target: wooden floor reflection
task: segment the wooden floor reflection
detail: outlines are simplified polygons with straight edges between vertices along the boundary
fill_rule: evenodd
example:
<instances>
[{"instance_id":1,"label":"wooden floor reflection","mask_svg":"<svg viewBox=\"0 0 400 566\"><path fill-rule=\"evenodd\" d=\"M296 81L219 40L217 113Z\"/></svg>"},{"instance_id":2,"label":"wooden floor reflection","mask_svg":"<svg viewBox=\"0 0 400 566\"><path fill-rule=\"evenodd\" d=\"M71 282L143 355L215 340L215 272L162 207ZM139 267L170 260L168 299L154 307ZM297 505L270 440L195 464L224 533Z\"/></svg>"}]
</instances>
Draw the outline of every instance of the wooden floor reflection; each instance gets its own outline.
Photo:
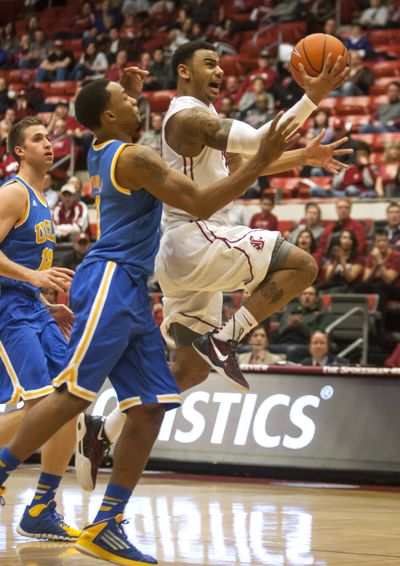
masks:
<instances>
[{"instance_id":1,"label":"wooden floor reflection","mask_svg":"<svg viewBox=\"0 0 400 566\"><path fill-rule=\"evenodd\" d=\"M382 566L400 566L400 493L396 491L377 491L348 486L343 488L279 483L212 481L197 481L148 474L141 482L126 512L126 517L131 519L125 530L141 550L157 557L161 565L193 566L225 566L229 565L258 566L355 566L359 565ZM26 466L7 483L6 506L0 509L0 566L95 566L107 563L80 554L71 545L35 541L19 536L15 528L26 504L31 498L38 471L36 467ZM69 523L78 526L93 517L99 505L107 477L106 473L100 476L96 492L92 494L83 493L76 484L74 476L71 471L64 479L59 504Z\"/></svg>"}]
</instances>

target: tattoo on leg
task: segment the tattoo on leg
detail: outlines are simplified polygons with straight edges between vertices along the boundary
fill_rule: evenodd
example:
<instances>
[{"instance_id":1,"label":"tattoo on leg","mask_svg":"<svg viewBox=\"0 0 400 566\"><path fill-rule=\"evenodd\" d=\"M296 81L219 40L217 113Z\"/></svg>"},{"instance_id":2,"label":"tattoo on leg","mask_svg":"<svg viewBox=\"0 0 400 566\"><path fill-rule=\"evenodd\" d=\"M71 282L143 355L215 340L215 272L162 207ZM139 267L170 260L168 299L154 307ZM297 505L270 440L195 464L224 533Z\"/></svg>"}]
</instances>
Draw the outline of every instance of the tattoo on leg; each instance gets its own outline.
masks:
<instances>
[{"instance_id":1,"label":"tattoo on leg","mask_svg":"<svg viewBox=\"0 0 400 566\"><path fill-rule=\"evenodd\" d=\"M280 287L279 289L277 283L273 279L273 274L271 277L267 277L264 281L259 287L259 289L263 297L267 299L267 304L275 304L279 302L282 298L284 294L283 290Z\"/></svg>"}]
</instances>

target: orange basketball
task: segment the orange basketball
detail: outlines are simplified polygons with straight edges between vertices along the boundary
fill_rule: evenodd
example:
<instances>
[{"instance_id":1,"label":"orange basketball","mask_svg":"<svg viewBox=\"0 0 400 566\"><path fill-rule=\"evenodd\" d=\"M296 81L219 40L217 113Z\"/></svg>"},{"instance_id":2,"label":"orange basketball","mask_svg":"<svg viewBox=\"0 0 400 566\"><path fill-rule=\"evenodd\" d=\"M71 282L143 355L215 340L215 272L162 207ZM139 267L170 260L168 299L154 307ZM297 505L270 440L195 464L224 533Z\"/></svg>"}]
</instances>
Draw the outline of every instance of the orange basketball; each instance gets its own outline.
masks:
<instances>
[{"instance_id":1,"label":"orange basketball","mask_svg":"<svg viewBox=\"0 0 400 566\"><path fill-rule=\"evenodd\" d=\"M329 53L332 53L332 60L333 64L341 54L343 57L343 68L349 64L350 56L346 46L338 39L331 35L321 33L318 33L307 36L298 42L292 52L290 62L290 69L294 80L302 87L302 82L298 66L300 62L303 65L306 73L311 76L318 76L321 72L326 58Z\"/></svg>"}]
</instances>

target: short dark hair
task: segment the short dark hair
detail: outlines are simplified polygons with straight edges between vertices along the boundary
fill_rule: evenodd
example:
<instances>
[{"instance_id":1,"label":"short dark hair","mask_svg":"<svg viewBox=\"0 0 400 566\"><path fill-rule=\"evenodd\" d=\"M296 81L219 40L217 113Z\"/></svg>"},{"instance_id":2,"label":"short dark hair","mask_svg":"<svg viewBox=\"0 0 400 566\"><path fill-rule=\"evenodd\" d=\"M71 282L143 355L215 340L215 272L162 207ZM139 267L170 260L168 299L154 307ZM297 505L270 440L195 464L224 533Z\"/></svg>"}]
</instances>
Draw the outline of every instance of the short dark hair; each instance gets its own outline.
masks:
<instances>
[{"instance_id":1,"label":"short dark hair","mask_svg":"<svg viewBox=\"0 0 400 566\"><path fill-rule=\"evenodd\" d=\"M178 76L178 66L181 64L186 64L190 60L191 60L194 54L198 50L208 50L212 51L217 52L216 47L212 44L206 41L200 40L196 40L187 42L178 47L175 51L172 58L172 71L175 78L179 77Z\"/></svg>"},{"instance_id":2,"label":"short dark hair","mask_svg":"<svg viewBox=\"0 0 400 566\"><path fill-rule=\"evenodd\" d=\"M389 235L388 231L384 228L379 228L375 231L374 235L374 239L379 236L384 237L389 240Z\"/></svg>"},{"instance_id":3,"label":"short dark hair","mask_svg":"<svg viewBox=\"0 0 400 566\"><path fill-rule=\"evenodd\" d=\"M106 110L109 104L111 95L107 88L110 81L105 79L97 79L90 82L81 89L75 101L75 114L78 121L84 126L93 131L101 127L101 115L104 110Z\"/></svg>"},{"instance_id":4,"label":"short dark hair","mask_svg":"<svg viewBox=\"0 0 400 566\"><path fill-rule=\"evenodd\" d=\"M25 136L25 130L31 126L44 126L43 122L35 116L27 116L15 124L13 126L8 136L7 143L8 152L11 153L18 163L20 163L20 158L15 152L15 147L20 146L24 144Z\"/></svg>"}]
</instances>

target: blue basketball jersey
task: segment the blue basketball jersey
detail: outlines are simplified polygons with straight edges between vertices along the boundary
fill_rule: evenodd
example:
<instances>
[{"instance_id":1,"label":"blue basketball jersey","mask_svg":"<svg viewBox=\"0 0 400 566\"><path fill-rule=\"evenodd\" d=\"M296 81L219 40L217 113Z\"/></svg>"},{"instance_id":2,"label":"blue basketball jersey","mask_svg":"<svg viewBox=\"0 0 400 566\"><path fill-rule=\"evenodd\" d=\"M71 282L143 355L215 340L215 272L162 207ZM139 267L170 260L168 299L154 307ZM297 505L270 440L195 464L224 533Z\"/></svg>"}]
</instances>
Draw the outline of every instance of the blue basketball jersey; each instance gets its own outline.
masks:
<instances>
[{"instance_id":1,"label":"blue basketball jersey","mask_svg":"<svg viewBox=\"0 0 400 566\"><path fill-rule=\"evenodd\" d=\"M149 275L153 273L155 256L158 250L160 237L160 223L162 211L162 205L159 200L143 189L121 187L118 183L115 176L115 169L119 155L128 144L114 140L98 144L93 144L89 150L88 159L88 169L96 201L98 229L98 239L92 247L84 261L85 264L98 260L113 261L126 269L131 276L135 278Z\"/></svg>"},{"instance_id":2,"label":"blue basketball jersey","mask_svg":"<svg viewBox=\"0 0 400 566\"><path fill-rule=\"evenodd\" d=\"M26 211L24 215L15 225L0 245L0 249L11 261L28 268L35 270L42 270L52 267L54 250L56 239L50 210L44 196L37 193L20 177L16 175L7 181L2 187L17 181L26 190L28 199ZM41 292L38 288L28 283L0 276L0 286L21 288L36 296Z\"/></svg>"}]
</instances>

